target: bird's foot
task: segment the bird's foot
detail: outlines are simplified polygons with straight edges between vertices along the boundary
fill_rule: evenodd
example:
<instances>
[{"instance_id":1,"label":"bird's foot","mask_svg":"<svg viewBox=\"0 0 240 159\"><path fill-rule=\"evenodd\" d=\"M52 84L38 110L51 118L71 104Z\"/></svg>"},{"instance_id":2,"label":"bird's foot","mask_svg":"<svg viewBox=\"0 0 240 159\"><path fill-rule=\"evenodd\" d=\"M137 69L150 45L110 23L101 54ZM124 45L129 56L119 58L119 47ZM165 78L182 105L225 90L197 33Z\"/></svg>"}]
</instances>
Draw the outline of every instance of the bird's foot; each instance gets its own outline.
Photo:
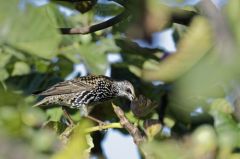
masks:
<instances>
[{"instance_id":1,"label":"bird's foot","mask_svg":"<svg viewBox=\"0 0 240 159\"><path fill-rule=\"evenodd\" d=\"M103 130L104 129L104 125L105 126L109 123L105 122L101 121L102 120L97 119L94 117L88 115L88 116L85 117L87 118L97 123L98 123L100 130Z\"/></svg>"},{"instance_id":2,"label":"bird's foot","mask_svg":"<svg viewBox=\"0 0 240 159\"><path fill-rule=\"evenodd\" d=\"M75 124L74 124L73 120L71 120L67 122L67 126L70 127L74 127Z\"/></svg>"},{"instance_id":3,"label":"bird's foot","mask_svg":"<svg viewBox=\"0 0 240 159\"><path fill-rule=\"evenodd\" d=\"M75 125L73 121L68 119L69 118L63 117L62 116L61 121L68 127L73 127Z\"/></svg>"},{"instance_id":4,"label":"bird's foot","mask_svg":"<svg viewBox=\"0 0 240 159\"><path fill-rule=\"evenodd\" d=\"M64 123L69 127L73 127L75 125L74 122L71 117L67 111L64 107L62 107L64 118L65 116L65 122Z\"/></svg>"}]
</instances>

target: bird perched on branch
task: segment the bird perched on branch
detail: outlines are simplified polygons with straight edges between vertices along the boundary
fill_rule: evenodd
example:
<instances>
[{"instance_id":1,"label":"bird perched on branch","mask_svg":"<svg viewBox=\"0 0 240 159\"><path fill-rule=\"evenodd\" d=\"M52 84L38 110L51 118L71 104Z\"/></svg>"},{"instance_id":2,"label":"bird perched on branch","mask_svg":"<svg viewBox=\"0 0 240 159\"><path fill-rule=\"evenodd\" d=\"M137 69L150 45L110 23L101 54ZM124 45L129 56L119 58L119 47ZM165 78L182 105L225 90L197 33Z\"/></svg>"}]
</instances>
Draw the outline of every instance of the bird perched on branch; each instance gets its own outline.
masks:
<instances>
[{"instance_id":1,"label":"bird perched on branch","mask_svg":"<svg viewBox=\"0 0 240 159\"><path fill-rule=\"evenodd\" d=\"M59 105L63 108L65 116L69 119L71 124L73 123L70 117L64 108L67 107L76 109L80 109L81 114L94 120L100 122L94 118L89 116L88 113L87 106L94 105L111 99L117 97L123 97L129 99L131 102L135 97L134 88L132 84L128 81L124 80L125 81L117 81L110 78L102 75L97 76L91 75L81 77L71 80L64 81L56 84L52 86L48 89L44 91L37 94L36 95L45 97L33 106L55 105Z\"/></svg>"}]
</instances>

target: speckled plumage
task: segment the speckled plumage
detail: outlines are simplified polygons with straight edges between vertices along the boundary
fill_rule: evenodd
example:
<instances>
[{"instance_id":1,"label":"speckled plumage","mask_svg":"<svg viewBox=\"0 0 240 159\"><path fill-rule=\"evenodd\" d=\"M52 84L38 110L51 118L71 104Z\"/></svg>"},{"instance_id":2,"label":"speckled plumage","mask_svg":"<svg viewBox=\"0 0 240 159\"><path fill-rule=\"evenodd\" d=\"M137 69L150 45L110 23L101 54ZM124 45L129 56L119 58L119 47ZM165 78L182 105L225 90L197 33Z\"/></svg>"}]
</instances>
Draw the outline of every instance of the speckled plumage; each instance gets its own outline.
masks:
<instances>
[{"instance_id":1,"label":"speckled plumage","mask_svg":"<svg viewBox=\"0 0 240 159\"><path fill-rule=\"evenodd\" d=\"M131 83L127 81L117 81L110 78L102 75L98 76L89 75L89 76L80 77L75 79L61 82L54 85L48 89L36 95L44 96L44 98L34 106L47 105L51 105L56 104L62 106L66 106L72 108L82 109L83 115L87 115L87 111L86 106L89 105L94 105L97 103L105 101L111 99L115 97L124 97L130 100L133 100L135 96L133 87Z\"/></svg>"}]
</instances>

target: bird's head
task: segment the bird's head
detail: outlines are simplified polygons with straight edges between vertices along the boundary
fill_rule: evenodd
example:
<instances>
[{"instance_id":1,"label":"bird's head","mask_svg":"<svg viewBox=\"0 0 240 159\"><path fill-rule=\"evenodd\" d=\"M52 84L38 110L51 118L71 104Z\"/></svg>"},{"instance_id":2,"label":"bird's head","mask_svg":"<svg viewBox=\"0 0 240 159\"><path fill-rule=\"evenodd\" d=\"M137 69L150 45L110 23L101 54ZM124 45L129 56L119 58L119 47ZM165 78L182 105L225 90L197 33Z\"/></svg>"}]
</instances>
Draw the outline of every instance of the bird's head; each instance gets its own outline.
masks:
<instances>
[{"instance_id":1,"label":"bird's head","mask_svg":"<svg viewBox=\"0 0 240 159\"><path fill-rule=\"evenodd\" d=\"M133 101L135 97L135 93L133 85L128 81L124 80L126 81L118 81L116 82L117 96L124 97L130 100L131 101Z\"/></svg>"}]
</instances>

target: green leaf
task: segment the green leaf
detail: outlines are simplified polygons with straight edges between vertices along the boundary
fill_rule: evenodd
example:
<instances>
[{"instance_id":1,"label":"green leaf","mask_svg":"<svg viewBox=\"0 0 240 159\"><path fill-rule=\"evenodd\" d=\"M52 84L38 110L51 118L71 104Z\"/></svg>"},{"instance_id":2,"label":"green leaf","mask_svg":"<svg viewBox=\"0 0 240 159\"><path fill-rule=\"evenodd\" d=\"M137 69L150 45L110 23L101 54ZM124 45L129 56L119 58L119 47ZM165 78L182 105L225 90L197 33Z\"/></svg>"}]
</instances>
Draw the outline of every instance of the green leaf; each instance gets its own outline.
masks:
<instances>
[{"instance_id":1,"label":"green leaf","mask_svg":"<svg viewBox=\"0 0 240 159\"><path fill-rule=\"evenodd\" d=\"M81 50L80 53L81 57L84 61L84 62L91 73L96 74L104 74L106 70L107 66L107 59L103 49L100 44L99 46L96 44L88 44L86 45L80 45L79 48Z\"/></svg>"},{"instance_id":2,"label":"green leaf","mask_svg":"<svg viewBox=\"0 0 240 159\"><path fill-rule=\"evenodd\" d=\"M142 149L143 150L145 155L151 159L161 159L159 158L166 159L177 159L175 158L181 159L185 159L186 157L186 153L184 156L184 150L182 146L180 144L173 140L166 140L168 141L164 141L160 142L154 141L147 143L143 144Z\"/></svg>"},{"instance_id":3,"label":"green leaf","mask_svg":"<svg viewBox=\"0 0 240 159\"><path fill-rule=\"evenodd\" d=\"M73 65L72 61L63 56L58 56L58 60L56 64L56 65L59 69L59 72L61 77L64 78L68 75L73 71Z\"/></svg>"},{"instance_id":4,"label":"green leaf","mask_svg":"<svg viewBox=\"0 0 240 159\"><path fill-rule=\"evenodd\" d=\"M2 81L6 80L9 76L9 74L6 69L2 68L0 68L0 81Z\"/></svg>"},{"instance_id":5,"label":"green leaf","mask_svg":"<svg viewBox=\"0 0 240 159\"><path fill-rule=\"evenodd\" d=\"M85 150L85 153L86 151L89 155L90 158L91 149L94 148L93 138L92 138L90 134L88 134L84 137L86 137L87 145L88 145L88 149Z\"/></svg>"},{"instance_id":6,"label":"green leaf","mask_svg":"<svg viewBox=\"0 0 240 159\"><path fill-rule=\"evenodd\" d=\"M238 47L240 43L240 31L239 24L240 26L239 15L237 13L239 12L240 2L238 1L233 0L229 0L226 6L224 6L225 11L227 18L226 20L229 22L231 30L236 39L236 42L238 43Z\"/></svg>"},{"instance_id":7,"label":"green leaf","mask_svg":"<svg viewBox=\"0 0 240 159\"><path fill-rule=\"evenodd\" d=\"M47 112L46 112L49 117L49 121L54 121L55 122L60 121L60 119L63 113L62 109L58 107L54 108L52 108L47 110Z\"/></svg>"},{"instance_id":8,"label":"green leaf","mask_svg":"<svg viewBox=\"0 0 240 159\"><path fill-rule=\"evenodd\" d=\"M50 62L49 61L41 60L36 60L35 62L35 66L37 71L42 73L47 72L47 71L49 68Z\"/></svg>"},{"instance_id":9,"label":"green leaf","mask_svg":"<svg viewBox=\"0 0 240 159\"><path fill-rule=\"evenodd\" d=\"M51 158L54 159L84 159L89 155L88 152L86 152L88 146L87 145L87 141L86 137L84 133L84 129L87 127L89 127L89 123L85 122L83 122L75 127L74 127L73 131L69 139L69 140L63 149L57 153Z\"/></svg>"},{"instance_id":10,"label":"green leaf","mask_svg":"<svg viewBox=\"0 0 240 159\"><path fill-rule=\"evenodd\" d=\"M49 59L53 57L57 54L56 50L60 41L60 36L57 29L55 27L54 22L49 20L47 14L45 7L41 7L37 8L30 5L26 5L24 9L20 9L18 6L18 2L12 3L5 1L1 0L0 4L0 8L3 14L0 18L0 27L1 43L6 43L12 47L20 50L24 51L29 54Z\"/></svg>"},{"instance_id":11,"label":"green leaf","mask_svg":"<svg viewBox=\"0 0 240 159\"><path fill-rule=\"evenodd\" d=\"M199 18L195 18L190 27L188 31L184 37L180 42L178 45L178 51L174 54L170 55L168 58L163 61L159 63L154 63L150 61L145 62L144 66L143 67L142 77L146 80L160 80L166 82L171 82L179 78L193 67L208 51L212 46L210 28L206 20L202 18L198 17ZM201 44L195 42L197 41L201 41ZM193 50L195 50L194 52L193 54Z\"/></svg>"},{"instance_id":12,"label":"green leaf","mask_svg":"<svg viewBox=\"0 0 240 159\"><path fill-rule=\"evenodd\" d=\"M217 135L213 127L208 125L204 125L199 127L193 132L192 136L191 134L192 145L193 146L191 146L194 157L192 158L205 158L200 156L206 156L206 154L210 154L215 152L216 151L218 142L217 141Z\"/></svg>"},{"instance_id":13,"label":"green leaf","mask_svg":"<svg viewBox=\"0 0 240 159\"><path fill-rule=\"evenodd\" d=\"M44 151L46 152L50 150L54 145L54 141L56 141L57 137L56 139L55 133L49 130L45 130L44 129L40 130L36 132L35 133L33 138L32 143L35 149L37 149L39 151Z\"/></svg>"},{"instance_id":14,"label":"green leaf","mask_svg":"<svg viewBox=\"0 0 240 159\"><path fill-rule=\"evenodd\" d=\"M92 43L87 43L81 44L75 43L72 45L64 48L61 53L66 57L75 63L79 63L81 58L84 63L89 71L93 74L104 74L106 70L108 65L106 53L107 53L113 49L113 47L112 46L108 46L107 43L103 42L102 42L98 44ZM80 58L79 56L80 54Z\"/></svg>"},{"instance_id":15,"label":"green leaf","mask_svg":"<svg viewBox=\"0 0 240 159\"><path fill-rule=\"evenodd\" d=\"M23 75L30 73L31 70L28 64L24 62L16 62L14 65L14 70L13 68L12 76Z\"/></svg>"},{"instance_id":16,"label":"green leaf","mask_svg":"<svg viewBox=\"0 0 240 159\"><path fill-rule=\"evenodd\" d=\"M231 106L226 100L222 99L216 99L211 105L209 112L213 117L214 119L214 125L216 129L219 139L220 151L230 154L233 149L237 146L240 146L240 130L237 123L234 120L231 115L231 114L233 110Z\"/></svg>"},{"instance_id":17,"label":"green leaf","mask_svg":"<svg viewBox=\"0 0 240 159\"><path fill-rule=\"evenodd\" d=\"M4 52L3 48L0 48L0 68L6 67L4 66L7 64L8 64L12 56L11 54L6 54L8 53Z\"/></svg>"},{"instance_id":18,"label":"green leaf","mask_svg":"<svg viewBox=\"0 0 240 159\"><path fill-rule=\"evenodd\" d=\"M95 14L99 16L114 16L118 14L123 11L123 7L119 7L119 6L113 3L108 4L104 3L100 4L97 4L94 8Z\"/></svg>"}]
</instances>

